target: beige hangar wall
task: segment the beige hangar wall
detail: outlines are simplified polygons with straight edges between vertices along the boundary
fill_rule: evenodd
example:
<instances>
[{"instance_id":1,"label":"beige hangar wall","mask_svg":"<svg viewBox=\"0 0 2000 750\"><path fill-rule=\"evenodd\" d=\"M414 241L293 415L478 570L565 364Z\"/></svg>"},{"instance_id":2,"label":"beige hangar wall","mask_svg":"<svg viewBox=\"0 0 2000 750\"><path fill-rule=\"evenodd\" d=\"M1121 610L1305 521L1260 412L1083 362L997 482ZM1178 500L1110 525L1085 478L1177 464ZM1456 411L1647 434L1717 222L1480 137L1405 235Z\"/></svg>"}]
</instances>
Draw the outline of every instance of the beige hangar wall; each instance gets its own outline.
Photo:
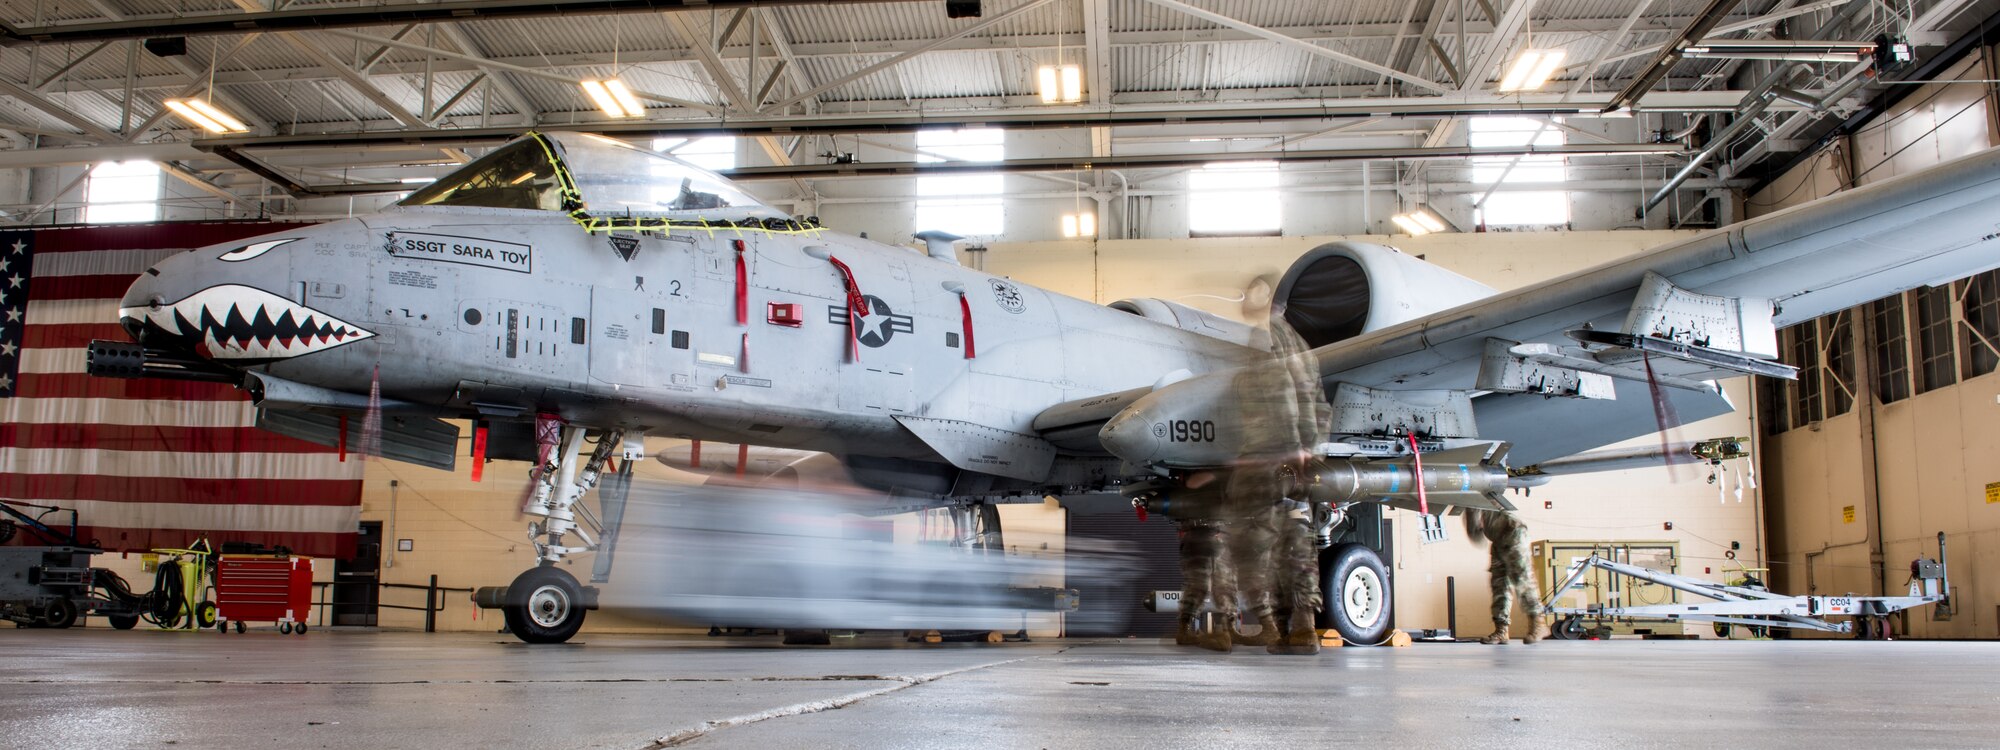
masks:
<instances>
[{"instance_id":1,"label":"beige hangar wall","mask_svg":"<svg viewBox=\"0 0 2000 750\"><path fill-rule=\"evenodd\" d=\"M1229 316L1238 315L1241 290L1257 275L1280 275L1296 257L1322 243L1342 239L1389 244L1504 291L1623 257L1690 234L1664 231L1612 232L1439 234L1419 238L1374 236L1040 242L993 244L983 259L985 270L1100 303L1131 297L1158 297ZM1719 502L1717 488L1706 483L1707 471L1681 468L1679 481L1664 467L1564 478L1516 499L1535 539L1586 540L1678 540L1685 572L1721 580L1734 564L1723 555L1732 541L1741 543L1743 564L1756 568L1761 541L1756 493ZM1480 635L1489 631L1485 548L1465 541L1462 527L1449 524L1450 542L1421 545L1413 513L1396 511L1398 624L1405 628L1446 627L1445 577L1457 577L1458 631ZM1741 411L1675 429L1675 440L1751 435L1748 413ZM1740 380L1726 384L1733 403L1750 403ZM1632 440L1631 445L1658 444L1658 435Z\"/></svg>"},{"instance_id":2,"label":"beige hangar wall","mask_svg":"<svg viewBox=\"0 0 2000 750\"><path fill-rule=\"evenodd\" d=\"M1937 621L1928 607L1911 611L1897 623L1898 631L1922 638L2000 638L2000 544L2000 497L1986 488L2000 484L2000 374L1989 372L1966 377L1960 362L1954 384L1882 404L1865 376L1855 394L1862 400L1847 411L1811 421L1790 420L1781 431L1759 439L1768 476L1766 493L1774 585L1785 591L1826 595L1904 593L1912 559L1936 556L1936 534L1946 533L1957 614ZM2000 98L1994 95L2000 56L1989 48L1978 50L1851 136L1837 140L1745 200L1750 216L1769 213L1847 189L1907 174L2000 144ZM1961 288L1955 286L1951 325L1959 359L1974 344L1966 340ZM1874 367L1873 338L1859 337L1854 348L1858 366ZM1758 406L1793 410L1796 391L1783 391L1776 404ZM1905 316L1915 314L1906 299Z\"/></svg>"},{"instance_id":3,"label":"beige hangar wall","mask_svg":"<svg viewBox=\"0 0 2000 750\"><path fill-rule=\"evenodd\" d=\"M369 470L362 517L384 521L388 548L398 539L412 539L413 551L385 553L384 581L419 584L435 573L446 586L503 585L534 561L517 508L525 482L525 463L490 464L483 483L471 483L465 467L454 473L374 460ZM1299 254L1336 237L1035 242L994 244L980 260L987 271L1101 303L1128 297L1160 297L1231 316L1237 313L1235 298L1247 282L1260 274L1280 274ZM1720 502L1704 471L1686 471L1679 482L1662 467L1562 479L1518 499L1534 539L1597 540L1678 540L1685 572L1723 577L1723 551L1732 541L1741 543L1745 563L1753 566L1762 544L1756 493ZM1388 243L1499 288L1508 289L1609 261L1688 234L1658 231L1450 234L1416 238L1359 237L1344 238ZM1412 514L1398 512L1398 623L1407 628L1446 626L1445 577L1458 578L1458 630L1478 635L1487 631L1485 549L1467 542L1454 524L1450 542L1420 545ZM1008 546L1017 554L1059 555L1064 512L1051 505L1004 506ZM452 594L439 623L443 630L493 630L500 626L490 613L475 617L463 594ZM1751 434L1747 415L1740 412L1679 428L1676 440ZM593 614L586 631L647 629L646 625ZM419 613L383 609L383 626L420 627ZM1052 617L1031 620L1031 633L1054 634L1057 624ZM650 461L641 474L667 479L679 473ZM391 602L421 600L418 592L391 591ZM900 519L898 537L907 539L912 520ZM1747 404L1747 396L1732 386L1732 399ZM1634 444L1657 443L1657 436L1633 440ZM586 570L587 557L573 569Z\"/></svg>"}]
</instances>

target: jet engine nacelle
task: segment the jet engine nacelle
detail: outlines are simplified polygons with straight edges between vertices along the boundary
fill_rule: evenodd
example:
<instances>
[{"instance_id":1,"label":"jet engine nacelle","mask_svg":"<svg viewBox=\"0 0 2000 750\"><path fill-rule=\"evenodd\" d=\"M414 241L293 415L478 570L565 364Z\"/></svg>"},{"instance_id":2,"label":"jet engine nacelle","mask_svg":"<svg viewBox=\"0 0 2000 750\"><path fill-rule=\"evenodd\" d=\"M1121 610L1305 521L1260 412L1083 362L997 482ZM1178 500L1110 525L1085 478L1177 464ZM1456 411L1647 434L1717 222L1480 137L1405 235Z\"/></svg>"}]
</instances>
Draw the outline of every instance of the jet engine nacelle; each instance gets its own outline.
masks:
<instances>
[{"instance_id":1,"label":"jet engine nacelle","mask_svg":"<svg viewBox=\"0 0 2000 750\"><path fill-rule=\"evenodd\" d=\"M1124 299L1108 304L1110 308L1133 314L1149 320L1220 340L1244 346L1252 346L1255 328L1246 324L1169 301L1153 298Z\"/></svg>"},{"instance_id":2,"label":"jet engine nacelle","mask_svg":"<svg viewBox=\"0 0 2000 750\"><path fill-rule=\"evenodd\" d=\"M1316 348L1491 296L1497 290L1388 246L1342 241L1320 245L1294 261L1274 291L1274 300L1285 305L1285 318L1309 345Z\"/></svg>"}]
</instances>

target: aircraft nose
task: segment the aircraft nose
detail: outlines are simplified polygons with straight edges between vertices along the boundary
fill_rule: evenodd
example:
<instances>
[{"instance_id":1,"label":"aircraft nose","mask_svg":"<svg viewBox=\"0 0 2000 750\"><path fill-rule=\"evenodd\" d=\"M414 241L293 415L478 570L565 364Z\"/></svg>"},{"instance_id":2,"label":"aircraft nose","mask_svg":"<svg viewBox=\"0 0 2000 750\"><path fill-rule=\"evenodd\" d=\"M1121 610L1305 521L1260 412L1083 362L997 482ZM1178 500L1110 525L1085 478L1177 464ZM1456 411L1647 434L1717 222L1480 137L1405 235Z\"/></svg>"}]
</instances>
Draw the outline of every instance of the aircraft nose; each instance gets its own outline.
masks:
<instances>
[{"instance_id":1,"label":"aircraft nose","mask_svg":"<svg viewBox=\"0 0 2000 750\"><path fill-rule=\"evenodd\" d=\"M149 314L163 309L167 302L158 287L157 278L160 272L156 266L148 269L138 277L128 289L121 300L119 310L119 324L135 342L145 343L148 331L147 322Z\"/></svg>"},{"instance_id":2,"label":"aircraft nose","mask_svg":"<svg viewBox=\"0 0 2000 750\"><path fill-rule=\"evenodd\" d=\"M1152 419L1141 409L1128 408L1109 419L1099 432L1099 441L1107 451L1125 461L1137 464L1149 463L1157 456L1162 438L1152 430Z\"/></svg>"}]
</instances>

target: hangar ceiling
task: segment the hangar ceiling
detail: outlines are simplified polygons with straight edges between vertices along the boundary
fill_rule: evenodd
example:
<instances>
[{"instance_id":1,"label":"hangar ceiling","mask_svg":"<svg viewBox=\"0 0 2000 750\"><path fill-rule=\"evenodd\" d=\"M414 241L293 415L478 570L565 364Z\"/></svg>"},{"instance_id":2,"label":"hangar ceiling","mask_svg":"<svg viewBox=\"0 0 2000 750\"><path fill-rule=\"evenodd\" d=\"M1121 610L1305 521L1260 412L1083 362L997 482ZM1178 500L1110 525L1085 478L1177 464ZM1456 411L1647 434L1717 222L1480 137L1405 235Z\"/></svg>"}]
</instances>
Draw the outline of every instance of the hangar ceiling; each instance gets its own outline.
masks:
<instances>
[{"instance_id":1,"label":"hangar ceiling","mask_svg":"<svg viewBox=\"0 0 2000 750\"><path fill-rule=\"evenodd\" d=\"M1254 150L1293 160L1462 158L1464 117L1495 113L1629 118L1626 124L1573 130L1572 158L1594 145L1611 154L1651 153L1662 177L1680 170L1714 184L1748 184L1889 89L1866 62L1782 61L1695 56L1722 40L1771 40L1757 55L1798 55L1805 42L1907 38L1922 60L1981 30L2000 0L1495 0L986 0L982 2L697 0L391 3L299 0L9 0L1 2L0 169L150 157L219 201L252 200L277 188L299 194L380 191L403 169L424 175L525 128L590 130L628 136L731 132L756 138L760 177L790 177L794 192L843 175L822 154L840 152L835 136L967 124L1090 131L1075 153L1041 153L1011 169L1061 171L1111 157L1198 161L1205 154ZM1498 92L1505 70L1524 50L1561 49L1568 56L1539 91ZM248 134L210 136L164 108L164 100L202 98L245 122ZM643 117L613 120L598 110L578 82L621 79L645 105ZM1077 65L1083 86L1076 103L1044 103L1037 84L1040 68ZM946 6L978 6L978 17L949 18Z\"/></svg>"}]
</instances>

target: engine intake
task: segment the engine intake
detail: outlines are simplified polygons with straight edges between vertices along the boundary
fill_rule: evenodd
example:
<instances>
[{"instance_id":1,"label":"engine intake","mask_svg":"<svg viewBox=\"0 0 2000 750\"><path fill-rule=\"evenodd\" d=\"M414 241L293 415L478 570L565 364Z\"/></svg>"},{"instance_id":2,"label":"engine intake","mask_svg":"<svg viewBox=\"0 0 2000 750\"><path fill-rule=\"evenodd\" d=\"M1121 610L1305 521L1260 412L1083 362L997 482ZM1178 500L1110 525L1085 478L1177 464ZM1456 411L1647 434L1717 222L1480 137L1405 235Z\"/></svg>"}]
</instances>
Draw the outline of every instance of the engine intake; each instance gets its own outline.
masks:
<instances>
[{"instance_id":1,"label":"engine intake","mask_svg":"<svg viewBox=\"0 0 2000 750\"><path fill-rule=\"evenodd\" d=\"M1285 319L1309 345L1316 348L1491 296L1497 290L1386 245L1341 241L1320 245L1299 258L1283 276L1273 296L1285 305Z\"/></svg>"}]
</instances>

